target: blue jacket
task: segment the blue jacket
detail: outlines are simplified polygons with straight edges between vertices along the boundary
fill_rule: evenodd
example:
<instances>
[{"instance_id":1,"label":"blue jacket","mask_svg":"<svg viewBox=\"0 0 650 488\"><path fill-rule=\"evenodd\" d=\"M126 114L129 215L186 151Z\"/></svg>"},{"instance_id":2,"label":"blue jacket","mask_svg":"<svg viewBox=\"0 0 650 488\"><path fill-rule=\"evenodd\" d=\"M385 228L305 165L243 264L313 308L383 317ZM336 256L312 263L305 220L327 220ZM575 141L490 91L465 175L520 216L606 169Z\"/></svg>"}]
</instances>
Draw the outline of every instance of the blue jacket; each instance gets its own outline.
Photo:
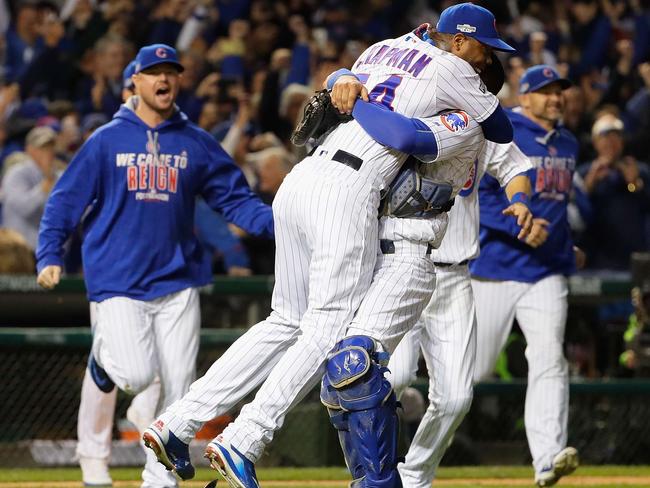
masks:
<instances>
[{"instance_id":1,"label":"blue jacket","mask_svg":"<svg viewBox=\"0 0 650 488\"><path fill-rule=\"evenodd\" d=\"M213 138L188 120L184 113L178 112L152 130L129 108L122 106L111 122L97 130L83 145L55 186L46 206L40 229L37 253L38 272L46 265L62 265L63 245L87 209L82 250L86 283L90 300L99 301L115 296L124 296L141 300L149 300L190 287L203 286L211 281L210 263L194 233L195 196L201 195L210 207L224 215L226 219L253 234L271 237L273 233L272 211L251 190L239 169Z\"/></svg>"},{"instance_id":2,"label":"blue jacket","mask_svg":"<svg viewBox=\"0 0 650 488\"><path fill-rule=\"evenodd\" d=\"M528 118L514 111L507 111L514 128L514 141L531 160L534 168L527 172L532 184L533 192L529 205L534 217L540 217L549 221L549 237L543 245L535 249L517 239L519 229L514 218L501 214L509 204L506 194L495 179L487 174L482 178L479 188L480 228L480 256L470 264L471 273L476 276L499 280L511 280L531 283L553 274L569 275L575 272L575 261L572 240L567 215L567 210L578 151L578 142L568 130L561 126L549 132Z\"/></svg>"}]
</instances>

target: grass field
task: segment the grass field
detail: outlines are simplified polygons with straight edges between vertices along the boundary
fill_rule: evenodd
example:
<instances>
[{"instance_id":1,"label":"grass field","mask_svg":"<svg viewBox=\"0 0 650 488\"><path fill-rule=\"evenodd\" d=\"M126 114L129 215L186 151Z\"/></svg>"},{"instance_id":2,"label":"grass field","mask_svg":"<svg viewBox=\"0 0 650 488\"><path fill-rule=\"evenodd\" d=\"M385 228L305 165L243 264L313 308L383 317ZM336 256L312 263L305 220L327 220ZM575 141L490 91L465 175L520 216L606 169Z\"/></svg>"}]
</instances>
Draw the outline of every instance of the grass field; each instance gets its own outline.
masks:
<instances>
[{"instance_id":1,"label":"grass field","mask_svg":"<svg viewBox=\"0 0 650 488\"><path fill-rule=\"evenodd\" d=\"M532 487L532 469L525 467L468 467L464 468L441 468L436 486L451 488L525 486ZM574 488L597 487L601 488L642 487L650 488L650 466L599 466L595 467L582 467L574 474L561 480L557 486L565 488ZM260 468L258 474L262 488L308 488L312 487L325 488L347 488L349 477L344 468L272 468L266 469ZM79 469L62 468L60 469L0 469L0 488L82 488ZM138 488L140 484L140 469L111 469L115 488ZM208 469L198 469L196 478L189 482L182 482L181 487L203 488L206 483L215 477L215 473ZM228 484L220 480L217 488L227 488Z\"/></svg>"}]
</instances>

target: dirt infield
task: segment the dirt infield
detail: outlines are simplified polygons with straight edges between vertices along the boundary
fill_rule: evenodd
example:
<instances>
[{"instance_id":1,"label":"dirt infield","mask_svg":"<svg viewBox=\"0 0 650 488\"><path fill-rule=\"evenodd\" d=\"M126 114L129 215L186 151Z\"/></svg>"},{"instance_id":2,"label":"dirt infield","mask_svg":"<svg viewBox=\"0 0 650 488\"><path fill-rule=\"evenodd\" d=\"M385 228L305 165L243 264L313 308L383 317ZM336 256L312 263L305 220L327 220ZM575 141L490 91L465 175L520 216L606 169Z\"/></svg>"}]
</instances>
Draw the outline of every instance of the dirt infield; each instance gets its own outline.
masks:
<instances>
[{"instance_id":1,"label":"dirt infield","mask_svg":"<svg viewBox=\"0 0 650 488\"><path fill-rule=\"evenodd\" d=\"M650 487L650 476L571 476L563 479L561 485L593 487L605 486L628 487ZM460 478L456 479L441 479L436 481L434 487L491 486L495 487L514 486L532 486L531 478L507 478L497 479L475 478ZM348 482L343 481L323 480L311 481L307 480L291 481L284 480L278 481L271 480L261 482L265 488L318 487L332 487L343 488L348 486ZM48 482L0 482L0 488L79 488L83 486L81 482L59 481L50 481ZM117 488L138 488L142 481L114 481L113 486ZM193 481L182 483L182 488L204 488L206 481ZM226 486L226 482L219 482L218 487Z\"/></svg>"}]
</instances>

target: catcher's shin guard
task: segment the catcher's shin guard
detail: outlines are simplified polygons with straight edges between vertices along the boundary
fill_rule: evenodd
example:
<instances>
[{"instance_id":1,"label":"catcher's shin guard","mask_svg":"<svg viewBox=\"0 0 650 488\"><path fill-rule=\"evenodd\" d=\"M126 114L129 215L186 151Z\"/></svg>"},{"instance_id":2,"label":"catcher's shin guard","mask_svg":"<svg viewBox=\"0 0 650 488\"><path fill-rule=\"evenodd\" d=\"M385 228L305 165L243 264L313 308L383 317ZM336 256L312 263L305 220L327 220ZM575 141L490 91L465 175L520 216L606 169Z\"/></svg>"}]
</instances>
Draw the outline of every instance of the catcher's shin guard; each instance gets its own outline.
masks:
<instances>
[{"instance_id":1,"label":"catcher's shin guard","mask_svg":"<svg viewBox=\"0 0 650 488\"><path fill-rule=\"evenodd\" d=\"M336 410L336 396L343 415L339 416L335 411L330 413L330 419L338 431L348 466L355 480L354 486L380 488L401 488L402 484L397 469L398 418L396 413L397 403L395 395L389 382L384 377L385 368L380 364L382 353L378 352L376 343L372 338L365 336L351 336L340 341L328 358L321 396L321 400L332 410Z\"/></svg>"},{"instance_id":2,"label":"catcher's shin guard","mask_svg":"<svg viewBox=\"0 0 650 488\"><path fill-rule=\"evenodd\" d=\"M349 413L343 410L339 404L338 395L336 391L329 382L327 375L324 375L321 385L321 401L327 408L331 424L337 429L340 444L343 452L346 464L354 480L359 480L363 478L364 474L363 466L360 463L357 455L357 451L353 448L350 434L348 426L348 421Z\"/></svg>"}]
</instances>

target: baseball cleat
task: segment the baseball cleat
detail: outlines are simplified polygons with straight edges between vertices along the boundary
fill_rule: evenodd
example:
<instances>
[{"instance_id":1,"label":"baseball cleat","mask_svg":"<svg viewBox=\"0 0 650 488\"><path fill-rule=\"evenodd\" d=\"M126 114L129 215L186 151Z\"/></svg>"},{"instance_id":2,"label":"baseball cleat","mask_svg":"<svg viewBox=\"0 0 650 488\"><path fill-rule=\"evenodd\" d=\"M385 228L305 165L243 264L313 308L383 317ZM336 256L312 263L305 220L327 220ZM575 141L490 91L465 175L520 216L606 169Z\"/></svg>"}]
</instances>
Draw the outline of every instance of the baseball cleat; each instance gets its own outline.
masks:
<instances>
[{"instance_id":1,"label":"baseball cleat","mask_svg":"<svg viewBox=\"0 0 650 488\"><path fill-rule=\"evenodd\" d=\"M579 465L579 460L578 451L572 447L567 447L559 452L553 459L551 466L545 468L535 476L535 482L538 487L547 487L555 485L560 478L574 472Z\"/></svg>"},{"instance_id":2,"label":"baseball cleat","mask_svg":"<svg viewBox=\"0 0 650 488\"><path fill-rule=\"evenodd\" d=\"M112 480L109 473L107 461L105 459L82 457L79 458L79 463L81 468L84 487L106 488L107 487L112 487Z\"/></svg>"},{"instance_id":3,"label":"baseball cleat","mask_svg":"<svg viewBox=\"0 0 650 488\"><path fill-rule=\"evenodd\" d=\"M232 488L260 488L255 471L254 464L230 444L223 440L221 434L207 445L205 456L210 462L211 467L219 472Z\"/></svg>"},{"instance_id":4,"label":"baseball cleat","mask_svg":"<svg viewBox=\"0 0 650 488\"><path fill-rule=\"evenodd\" d=\"M195 470L191 462L189 452L189 446L176 437L164 424L162 421L158 420L146 429L143 435L143 441L146 447L152 450L160 463L164 465L168 471L173 471L183 480L187 480L193 478L195 474Z\"/></svg>"},{"instance_id":5,"label":"baseball cleat","mask_svg":"<svg viewBox=\"0 0 650 488\"><path fill-rule=\"evenodd\" d=\"M93 380L99 389L105 393L109 393L115 388L115 383L111 379L106 372L96 361L91 351L88 360L88 368L91 376Z\"/></svg>"}]
</instances>

